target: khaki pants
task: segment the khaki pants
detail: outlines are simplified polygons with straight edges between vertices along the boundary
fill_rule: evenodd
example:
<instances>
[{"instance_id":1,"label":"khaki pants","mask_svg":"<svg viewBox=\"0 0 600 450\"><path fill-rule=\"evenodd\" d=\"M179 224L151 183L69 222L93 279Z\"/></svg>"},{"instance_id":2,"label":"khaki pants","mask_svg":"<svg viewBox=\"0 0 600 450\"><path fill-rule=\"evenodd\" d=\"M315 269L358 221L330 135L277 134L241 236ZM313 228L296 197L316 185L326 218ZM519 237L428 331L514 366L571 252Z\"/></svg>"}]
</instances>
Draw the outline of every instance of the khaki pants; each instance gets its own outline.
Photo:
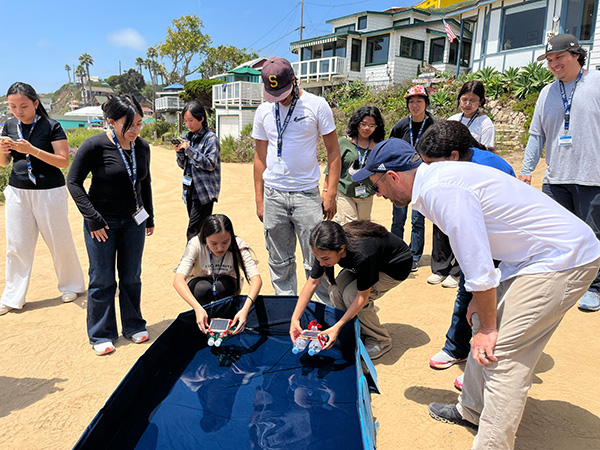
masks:
<instances>
[{"instance_id":1,"label":"khaki pants","mask_svg":"<svg viewBox=\"0 0 600 450\"><path fill-rule=\"evenodd\" d=\"M337 207L337 212L336 221L341 225L356 220L370 220L373 202L373 196L365 198L356 198L347 196L338 191L336 199Z\"/></svg>"},{"instance_id":2,"label":"khaki pants","mask_svg":"<svg viewBox=\"0 0 600 450\"><path fill-rule=\"evenodd\" d=\"M545 346L566 313L583 295L598 272L600 259L583 266L558 272L521 276L502 282L497 289L498 306L497 317L498 337L494 353L499 361L486 366L480 366L470 356L467 362L463 390L459 398L458 410L467 421L480 425L472 449L513 449L517 429L522 416L535 367Z\"/></svg>"},{"instance_id":3,"label":"khaki pants","mask_svg":"<svg viewBox=\"0 0 600 450\"><path fill-rule=\"evenodd\" d=\"M379 280L371 289L367 302L361 311L356 315L361 325L361 337L375 340L382 350L391 347L392 341L387 329L381 325L375 309L374 301L382 296L387 292L401 283L384 273L379 272ZM358 294L356 275L355 273L344 268L336 278L336 284L329 287L330 300L333 306L346 311L356 298Z\"/></svg>"}]
</instances>

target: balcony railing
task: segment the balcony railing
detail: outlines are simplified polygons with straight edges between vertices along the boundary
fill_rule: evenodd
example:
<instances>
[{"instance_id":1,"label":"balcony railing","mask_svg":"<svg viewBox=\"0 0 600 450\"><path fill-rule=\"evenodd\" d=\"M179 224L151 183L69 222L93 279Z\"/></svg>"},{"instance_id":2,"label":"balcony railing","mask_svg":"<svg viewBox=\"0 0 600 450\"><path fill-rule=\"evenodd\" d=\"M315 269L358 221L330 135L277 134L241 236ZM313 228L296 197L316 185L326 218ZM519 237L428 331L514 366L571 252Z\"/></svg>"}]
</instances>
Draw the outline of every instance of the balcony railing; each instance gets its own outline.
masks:
<instances>
[{"instance_id":1,"label":"balcony railing","mask_svg":"<svg viewBox=\"0 0 600 450\"><path fill-rule=\"evenodd\" d=\"M184 101L176 97L162 97L155 100L155 106L157 111L180 111L184 109L185 103Z\"/></svg>"},{"instance_id":2,"label":"balcony railing","mask_svg":"<svg viewBox=\"0 0 600 450\"><path fill-rule=\"evenodd\" d=\"M297 78L305 80L310 79L314 79L325 78L330 79L334 77L345 76L347 71L346 58L334 56L334 57L321 58L297 62L293 62L292 65Z\"/></svg>"},{"instance_id":3,"label":"balcony railing","mask_svg":"<svg viewBox=\"0 0 600 450\"><path fill-rule=\"evenodd\" d=\"M244 81L238 81L236 82L224 83L220 85L214 85L212 88L212 95L213 107L218 106L259 106L263 101L263 87L262 83L256 83Z\"/></svg>"}]
</instances>

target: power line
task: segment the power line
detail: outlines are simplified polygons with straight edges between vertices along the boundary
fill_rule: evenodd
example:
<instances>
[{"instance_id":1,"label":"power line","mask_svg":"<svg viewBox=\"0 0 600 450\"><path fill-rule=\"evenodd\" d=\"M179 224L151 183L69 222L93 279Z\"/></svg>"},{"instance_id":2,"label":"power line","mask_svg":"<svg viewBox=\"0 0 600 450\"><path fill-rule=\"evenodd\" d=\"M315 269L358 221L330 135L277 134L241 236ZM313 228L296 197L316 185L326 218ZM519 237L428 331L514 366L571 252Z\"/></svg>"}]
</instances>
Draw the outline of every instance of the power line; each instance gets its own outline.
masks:
<instances>
[{"instance_id":1,"label":"power line","mask_svg":"<svg viewBox=\"0 0 600 450\"><path fill-rule=\"evenodd\" d=\"M282 19L280 22L279 22L272 28L247 48L252 48L255 44L259 42L265 37L273 31L291 14L296 10L299 4L298 2Z\"/></svg>"},{"instance_id":2,"label":"power line","mask_svg":"<svg viewBox=\"0 0 600 450\"><path fill-rule=\"evenodd\" d=\"M373 0L360 0L358 1L348 3L331 5L329 4L318 4L310 2L305 2L305 4L309 4L314 6L327 7L336 8L334 7L348 6L356 4L365 3Z\"/></svg>"}]
</instances>

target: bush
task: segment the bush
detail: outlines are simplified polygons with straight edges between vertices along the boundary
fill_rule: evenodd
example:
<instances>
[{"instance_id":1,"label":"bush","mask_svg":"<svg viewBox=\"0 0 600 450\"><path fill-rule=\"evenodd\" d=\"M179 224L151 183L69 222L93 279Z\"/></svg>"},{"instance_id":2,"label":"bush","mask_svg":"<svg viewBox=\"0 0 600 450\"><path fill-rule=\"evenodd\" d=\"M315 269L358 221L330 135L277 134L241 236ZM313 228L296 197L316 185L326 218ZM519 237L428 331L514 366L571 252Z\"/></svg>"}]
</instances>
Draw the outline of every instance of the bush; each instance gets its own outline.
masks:
<instances>
[{"instance_id":1,"label":"bush","mask_svg":"<svg viewBox=\"0 0 600 450\"><path fill-rule=\"evenodd\" d=\"M539 96L539 92L534 92L529 94L522 100L517 103L513 106L513 110L517 111L522 112L526 115L526 120L523 126L525 131L520 136L519 140L522 146L525 147L529 138L529 128L532 120L535 107L537 100Z\"/></svg>"},{"instance_id":2,"label":"bush","mask_svg":"<svg viewBox=\"0 0 600 450\"><path fill-rule=\"evenodd\" d=\"M230 136L224 137L221 141L221 161L226 162L245 163L253 161L254 157L254 140L248 135L243 135L237 140Z\"/></svg>"},{"instance_id":3,"label":"bush","mask_svg":"<svg viewBox=\"0 0 600 450\"><path fill-rule=\"evenodd\" d=\"M69 148L78 149L85 140L91 137L106 131L104 129L96 128L92 129L84 128L79 128L75 129L70 129L66 131Z\"/></svg>"},{"instance_id":4,"label":"bush","mask_svg":"<svg viewBox=\"0 0 600 450\"><path fill-rule=\"evenodd\" d=\"M12 167L12 165L10 165L6 167L0 167L0 202L4 202L5 198L3 192L5 188L8 184L8 182Z\"/></svg>"},{"instance_id":5,"label":"bush","mask_svg":"<svg viewBox=\"0 0 600 450\"><path fill-rule=\"evenodd\" d=\"M164 121L158 121L151 124L144 126L140 133L140 137L148 141L154 141L156 133L156 139L161 138L165 133L171 131L172 124Z\"/></svg>"}]
</instances>

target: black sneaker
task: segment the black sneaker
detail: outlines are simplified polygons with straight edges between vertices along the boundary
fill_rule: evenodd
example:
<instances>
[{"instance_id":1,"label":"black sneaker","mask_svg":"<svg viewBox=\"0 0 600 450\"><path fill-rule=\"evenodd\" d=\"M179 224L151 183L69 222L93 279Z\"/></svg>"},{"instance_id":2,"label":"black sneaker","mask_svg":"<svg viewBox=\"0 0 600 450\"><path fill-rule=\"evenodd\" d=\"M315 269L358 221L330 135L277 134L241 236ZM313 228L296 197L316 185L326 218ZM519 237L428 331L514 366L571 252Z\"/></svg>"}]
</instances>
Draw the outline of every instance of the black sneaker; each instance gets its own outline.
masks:
<instances>
[{"instance_id":1,"label":"black sneaker","mask_svg":"<svg viewBox=\"0 0 600 450\"><path fill-rule=\"evenodd\" d=\"M417 262L413 260L411 270L411 272L416 272L418 271L418 267Z\"/></svg>"},{"instance_id":2,"label":"black sneaker","mask_svg":"<svg viewBox=\"0 0 600 450\"><path fill-rule=\"evenodd\" d=\"M430 403L428 408L430 416L436 420L447 423L461 425L477 430L478 426L464 419L457 409L456 404L435 403Z\"/></svg>"}]
</instances>

